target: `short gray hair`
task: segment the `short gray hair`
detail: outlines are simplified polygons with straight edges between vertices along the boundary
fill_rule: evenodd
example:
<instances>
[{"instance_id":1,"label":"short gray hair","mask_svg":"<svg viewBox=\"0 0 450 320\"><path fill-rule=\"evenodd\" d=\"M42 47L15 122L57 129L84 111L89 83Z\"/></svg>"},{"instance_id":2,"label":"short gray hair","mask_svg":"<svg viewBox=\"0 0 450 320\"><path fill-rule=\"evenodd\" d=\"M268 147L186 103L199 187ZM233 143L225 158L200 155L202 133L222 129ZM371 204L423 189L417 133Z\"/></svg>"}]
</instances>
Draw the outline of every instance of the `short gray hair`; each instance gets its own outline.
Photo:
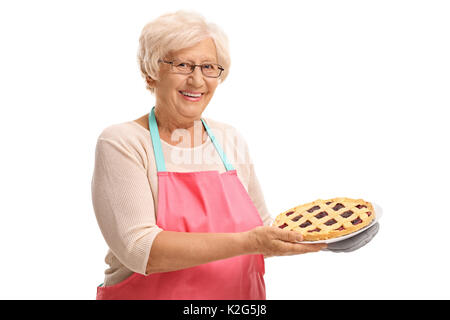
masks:
<instances>
[{"instance_id":1,"label":"short gray hair","mask_svg":"<svg viewBox=\"0 0 450 320\"><path fill-rule=\"evenodd\" d=\"M219 79L220 83L224 81L228 75L231 61L229 51L228 39L225 33L214 23L207 22L203 16L197 13L181 10L176 12L165 14L145 25L141 33L139 40L139 47L137 57L141 73L144 79L149 77L158 81L159 67L158 60L162 59L170 52L179 50L193 46L205 39L210 38L215 42L218 63L225 69ZM147 89L154 93L154 89L147 84Z\"/></svg>"}]
</instances>

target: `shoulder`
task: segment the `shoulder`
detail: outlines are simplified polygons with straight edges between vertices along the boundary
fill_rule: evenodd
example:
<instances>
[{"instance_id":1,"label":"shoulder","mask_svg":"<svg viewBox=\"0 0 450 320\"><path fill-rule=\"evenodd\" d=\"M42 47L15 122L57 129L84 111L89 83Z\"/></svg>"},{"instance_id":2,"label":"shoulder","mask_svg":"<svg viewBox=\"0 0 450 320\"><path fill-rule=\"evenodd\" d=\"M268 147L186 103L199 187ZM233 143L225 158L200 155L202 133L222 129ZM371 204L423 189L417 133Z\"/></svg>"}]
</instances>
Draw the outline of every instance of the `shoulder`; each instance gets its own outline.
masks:
<instances>
[{"instance_id":1,"label":"shoulder","mask_svg":"<svg viewBox=\"0 0 450 320\"><path fill-rule=\"evenodd\" d=\"M132 156L137 159L145 165L147 162L146 158L147 158L149 147L151 149L149 131L147 130L137 123L133 121L128 121L126 122L118 123L107 126L102 130L97 139L97 152L106 153L114 152L116 154L120 154L124 156Z\"/></svg>"},{"instance_id":2,"label":"shoulder","mask_svg":"<svg viewBox=\"0 0 450 320\"><path fill-rule=\"evenodd\" d=\"M98 137L99 140L103 139L116 141L123 140L131 140L133 139L147 136L145 133L149 131L147 130L137 123L133 121L128 121L126 122L118 123L110 125L104 128L101 132Z\"/></svg>"},{"instance_id":3,"label":"shoulder","mask_svg":"<svg viewBox=\"0 0 450 320\"><path fill-rule=\"evenodd\" d=\"M217 139L222 139L225 141L229 140L235 144L239 142L245 142L244 136L242 134L237 128L230 124L213 119L202 117L213 132Z\"/></svg>"},{"instance_id":4,"label":"shoulder","mask_svg":"<svg viewBox=\"0 0 450 320\"><path fill-rule=\"evenodd\" d=\"M250 164L252 160L249 153L249 148L246 140L240 130L234 126L230 124L219 121L209 118L203 118L213 133L216 139L223 148L229 159L235 164L239 164L246 165Z\"/></svg>"}]
</instances>

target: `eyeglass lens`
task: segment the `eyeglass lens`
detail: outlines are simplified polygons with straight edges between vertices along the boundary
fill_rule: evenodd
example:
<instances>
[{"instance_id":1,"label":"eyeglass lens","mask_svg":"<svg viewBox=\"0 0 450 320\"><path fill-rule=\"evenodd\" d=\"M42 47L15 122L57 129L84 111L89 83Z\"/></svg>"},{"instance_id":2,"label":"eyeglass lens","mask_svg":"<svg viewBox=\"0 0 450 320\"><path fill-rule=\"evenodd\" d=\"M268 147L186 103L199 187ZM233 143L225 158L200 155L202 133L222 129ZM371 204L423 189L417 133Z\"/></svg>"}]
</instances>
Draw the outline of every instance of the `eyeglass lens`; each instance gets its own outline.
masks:
<instances>
[{"instance_id":1,"label":"eyeglass lens","mask_svg":"<svg viewBox=\"0 0 450 320\"><path fill-rule=\"evenodd\" d=\"M199 66L200 67L202 72L205 76L214 77L218 77L222 71L219 67L219 65L211 63L212 64L206 63ZM174 61L172 65L175 71L180 73L187 74L193 72L194 65L188 62L180 62Z\"/></svg>"}]
</instances>

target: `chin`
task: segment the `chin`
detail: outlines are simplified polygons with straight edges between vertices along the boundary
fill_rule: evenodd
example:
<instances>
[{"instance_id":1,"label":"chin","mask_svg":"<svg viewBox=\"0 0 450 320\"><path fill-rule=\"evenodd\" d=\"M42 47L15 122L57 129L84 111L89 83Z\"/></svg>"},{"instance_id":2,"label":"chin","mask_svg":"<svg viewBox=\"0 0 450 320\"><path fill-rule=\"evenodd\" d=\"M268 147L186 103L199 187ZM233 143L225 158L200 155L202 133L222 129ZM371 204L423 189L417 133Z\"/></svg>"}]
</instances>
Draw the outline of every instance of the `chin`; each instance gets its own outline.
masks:
<instances>
[{"instance_id":1,"label":"chin","mask_svg":"<svg viewBox=\"0 0 450 320\"><path fill-rule=\"evenodd\" d=\"M181 107L180 105L179 111L181 114L187 117L200 117L202 113L206 107L205 105L198 105L186 103L184 103Z\"/></svg>"}]
</instances>

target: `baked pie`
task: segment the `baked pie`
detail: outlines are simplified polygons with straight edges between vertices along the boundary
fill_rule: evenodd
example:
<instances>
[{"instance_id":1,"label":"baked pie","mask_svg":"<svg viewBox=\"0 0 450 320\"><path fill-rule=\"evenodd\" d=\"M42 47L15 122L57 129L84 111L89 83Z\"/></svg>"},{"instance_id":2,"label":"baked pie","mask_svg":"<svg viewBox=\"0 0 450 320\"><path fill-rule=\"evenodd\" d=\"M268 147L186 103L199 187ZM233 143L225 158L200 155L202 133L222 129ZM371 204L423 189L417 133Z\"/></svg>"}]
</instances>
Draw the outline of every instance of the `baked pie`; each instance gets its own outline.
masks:
<instances>
[{"instance_id":1,"label":"baked pie","mask_svg":"<svg viewBox=\"0 0 450 320\"><path fill-rule=\"evenodd\" d=\"M292 208L278 215L272 225L283 229L295 231L301 233L304 241L313 241L331 239L349 234L361 229L370 224L375 219L375 213L372 204L361 199L339 198L335 198L327 200L318 200Z\"/></svg>"}]
</instances>

